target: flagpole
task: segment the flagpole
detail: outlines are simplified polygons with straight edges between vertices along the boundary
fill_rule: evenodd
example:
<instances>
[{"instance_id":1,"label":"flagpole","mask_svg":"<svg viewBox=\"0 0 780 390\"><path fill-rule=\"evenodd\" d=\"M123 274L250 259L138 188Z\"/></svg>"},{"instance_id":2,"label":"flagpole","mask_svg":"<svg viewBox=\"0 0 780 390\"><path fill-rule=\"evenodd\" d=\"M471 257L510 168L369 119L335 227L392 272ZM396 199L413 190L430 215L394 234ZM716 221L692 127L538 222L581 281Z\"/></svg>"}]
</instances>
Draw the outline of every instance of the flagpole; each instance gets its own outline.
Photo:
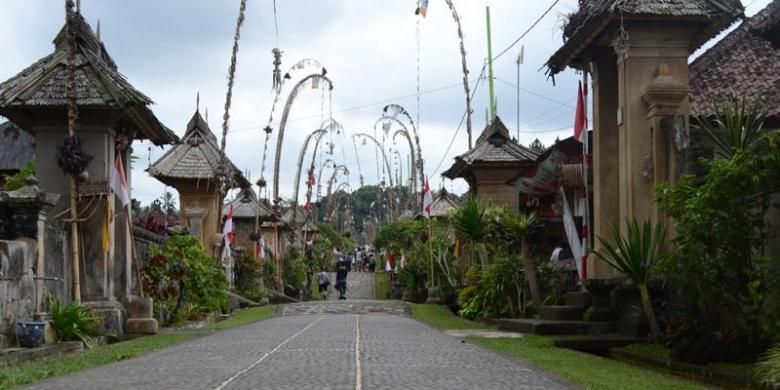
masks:
<instances>
[{"instance_id":1,"label":"flagpole","mask_svg":"<svg viewBox=\"0 0 780 390\"><path fill-rule=\"evenodd\" d=\"M582 263L582 281L587 280L587 260L589 252L589 245L590 207L589 185L588 176L588 151L589 147L588 126L587 114L588 110L588 104L587 100L588 92L588 75L587 71L583 71L583 87L582 92L585 117L584 135L583 140L582 171L585 204L583 216L582 238L583 242Z\"/></svg>"}]
</instances>

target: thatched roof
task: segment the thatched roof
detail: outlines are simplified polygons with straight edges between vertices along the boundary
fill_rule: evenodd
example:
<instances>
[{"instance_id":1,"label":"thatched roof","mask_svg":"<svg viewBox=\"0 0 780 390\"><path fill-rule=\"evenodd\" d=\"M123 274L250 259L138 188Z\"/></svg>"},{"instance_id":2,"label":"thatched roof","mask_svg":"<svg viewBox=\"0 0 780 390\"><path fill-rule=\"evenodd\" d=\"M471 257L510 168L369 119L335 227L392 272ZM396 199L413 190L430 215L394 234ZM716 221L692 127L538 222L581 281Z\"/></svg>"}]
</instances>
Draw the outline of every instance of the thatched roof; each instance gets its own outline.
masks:
<instances>
[{"instance_id":1,"label":"thatched roof","mask_svg":"<svg viewBox=\"0 0 780 390\"><path fill-rule=\"evenodd\" d=\"M220 164L220 149L217 143L217 139L199 112L195 112L188 124L187 129L180 142L173 146L148 169L149 174L164 183L173 186L182 180L216 180L216 173ZM228 159L228 166L231 172L231 188L239 187L244 188L252 186L249 182L233 163Z\"/></svg>"},{"instance_id":2,"label":"thatched roof","mask_svg":"<svg viewBox=\"0 0 780 390\"><path fill-rule=\"evenodd\" d=\"M77 103L81 109L91 108L121 110L125 116L121 121L132 123L139 129L138 138L150 140L159 146L177 141L175 134L162 124L148 107L153 103L151 99L136 89L118 72L116 64L106 51L105 47L81 15L77 15L76 38L77 47L75 79ZM10 79L0 84L0 113L24 128L29 130L33 122L29 112L31 108L59 108L64 110L66 103L67 47L64 27L54 40L55 52L42 58Z\"/></svg>"},{"instance_id":3,"label":"thatched roof","mask_svg":"<svg viewBox=\"0 0 780 390\"><path fill-rule=\"evenodd\" d=\"M242 189L236 198L231 201L224 204L223 207L222 215L227 215L232 205L233 209L233 219L252 219L259 218L259 222L270 221L278 221L272 209L268 203L258 199L251 187L247 187Z\"/></svg>"},{"instance_id":4,"label":"thatched roof","mask_svg":"<svg viewBox=\"0 0 780 390\"><path fill-rule=\"evenodd\" d=\"M26 164L35 160L35 139L28 133L21 129L12 122L10 121L0 124L0 171L18 171Z\"/></svg>"},{"instance_id":5,"label":"thatched roof","mask_svg":"<svg viewBox=\"0 0 780 390\"><path fill-rule=\"evenodd\" d=\"M780 11L780 0L774 0L763 10L747 20L693 62L690 66L690 99L692 115L714 116L713 104L725 102L733 97L744 98L750 103L767 110L771 121L780 123Z\"/></svg>"},{"instance_id":6,"label":"thatched roof","mask_svg":"<svg viewBox=\"0 0 780 390\"><path fill-rule=\"evenodd\" d=\"M448 169L442 173L442 176L452 179L463 176L464 172L472 165L509 166L513 166L533 161L537 158L538 154L530 149L517 143L510 138L509 131L500 119L497 116L494 121L483 130L472 149L461 155L455 157L455 163Z\"/></svg>"},{"instance_id":7,"label":"thatched roof","mask_svg":"<svg viewBox=\"0 0 780 390\"><path fill-rule=\"evenodd\" d=\"M562 71L568 66L578 68L582 67L582 51L599 39L611 24L623 22L629 23L633 20L652 20L677 21L699 23L700 29L689 50L693 51L725 28L737 18L743 15L744 10L739 0L580 0L578 11L570 15L563 34L565 44L547 61L548 74L553 76Z\"/></svg>"}]
</instances>

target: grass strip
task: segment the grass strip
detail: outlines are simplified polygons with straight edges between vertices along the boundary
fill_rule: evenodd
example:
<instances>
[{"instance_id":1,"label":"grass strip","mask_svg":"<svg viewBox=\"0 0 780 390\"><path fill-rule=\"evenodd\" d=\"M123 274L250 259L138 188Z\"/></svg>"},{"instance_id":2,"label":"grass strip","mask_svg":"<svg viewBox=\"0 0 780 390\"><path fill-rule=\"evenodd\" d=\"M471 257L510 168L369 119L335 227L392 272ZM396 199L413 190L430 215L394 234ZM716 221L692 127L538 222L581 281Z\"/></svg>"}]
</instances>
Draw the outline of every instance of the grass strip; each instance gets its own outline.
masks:
<instances>
[{"instance_id":1,"label":"grass strip","mask_svg":"<svg viewBox=\"0 0 780 390\"><path fill-rule=\"evenodd\" d=\"M518 357L559 376L566 378L589 389L604 389L608 390L637 389L706 389L706 387L696 383L677 378L651 370L577 351L555 347L549 338L533 335L527 335L522 338L516 339L503 338L493 339L473 337L469 340L493 350Z\"/></svg>"},{"instance_id":2,"label":"grass strip","mask_svg":"<svg viewBox=\"0 0 780 390\"><path fill-rule=\"evenodd\" d=\"M379 300L383 300L388 299L391 291L391 286L390 277L389 273L383 272L375 272L374 275L375 280L374 283L374 298Z\"/></svg>"},{"instance_id":3,"label":"grass strip","mask_svg":"<svg viewBox=\"0 0 780 390\"><path fill-rule=\"evenodd\" d=\"M0 370L0 390L10 389L15 386L32 383L53 377L74 373L81 370L137 357L147 353L195 339L210 334L209 332L191 332L184 331L158 334L109 345L101 346L75 355L62 358L24 363L14 367L7 367ZM217 331L229 329L270 318L274 311L274 306L269 305L240 311L234 316L227 320L208 325L206 329L213 331Z\"/></svg>"},{"instance_id":4,"label":"grass strip","mask_svg":"<svg viewBox=\"0 0 780 390\"><path fill-rule=\"evenodd\" d=\"M447 308L443 306L435 304L411 304L411 313L413 318L441 330L483 329L491 329L492 327L488 325L472 321L456 316Z\"/></svg>"}]
</instances>

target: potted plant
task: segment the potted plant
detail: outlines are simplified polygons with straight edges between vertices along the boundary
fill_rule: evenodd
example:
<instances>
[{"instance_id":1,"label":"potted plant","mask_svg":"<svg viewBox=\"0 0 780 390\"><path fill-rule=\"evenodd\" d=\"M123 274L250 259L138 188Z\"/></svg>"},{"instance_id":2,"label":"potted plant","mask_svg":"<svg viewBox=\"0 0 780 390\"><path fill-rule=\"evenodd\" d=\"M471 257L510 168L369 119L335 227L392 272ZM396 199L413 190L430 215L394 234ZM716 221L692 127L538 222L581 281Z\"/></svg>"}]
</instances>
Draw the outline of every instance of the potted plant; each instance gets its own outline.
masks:
<instances>
[{"instance_id":1,"label":"potted plant","mask_svg":"<svg viewBox=\"0 0 780 390\"><path fill-rule=\"evenodd\" d=\"M45 321L17 320L16 335L17 339L21 347L28 348L36 348L41 346L44 342L44 336L46 323Z\"/></svg>"}]
</instances>

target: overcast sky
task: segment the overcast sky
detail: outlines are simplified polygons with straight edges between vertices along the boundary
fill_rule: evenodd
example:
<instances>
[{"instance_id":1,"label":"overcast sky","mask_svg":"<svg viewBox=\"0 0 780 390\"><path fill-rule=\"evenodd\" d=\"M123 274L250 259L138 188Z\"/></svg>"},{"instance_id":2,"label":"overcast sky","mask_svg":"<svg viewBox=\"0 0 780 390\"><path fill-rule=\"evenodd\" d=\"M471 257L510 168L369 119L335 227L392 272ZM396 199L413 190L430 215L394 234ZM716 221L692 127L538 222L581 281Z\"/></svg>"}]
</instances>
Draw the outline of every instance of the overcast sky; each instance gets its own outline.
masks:
<instances>
[{"instance_id":1,"label":"overcast sky","mask_svg":"<svg viewBox=\"0 0 780 390\"><path fill-rule=\"evenodd\" d=\"M350 134L371 131L385 104L402 104L415 118L418 112L416 95L417 57L415 0L278 0L278 45L284 52L282 72L302 58L316 58L326 67L335 87L330 100L319 90L304 89L293 106L283 148L280 186L282 197L291 197L296 162L302 141L332 111L333 118L343 124L347 134L336 137L333 159L350 167L350 184L356 189L361 171L367 184L377 183L377 163L373 148L357 144L357 157ZM102 40L128 81L156 102L152 108L160 120L181 136L196 107L196 95L199 91L201 113L208 109L210 126L221 138L221 118L224 111L227 72L239 0L81 0L82 13L94 28L100 19ZM524 39L494 63L498 114L514 134L517 128L516 94L517 60L521 45L525 45L525 61L520 70L520 142L527 144L538 138L546 145L571 135L578 75L569 70L556 77L555 87L540 68L561 43L561 28L565 15L576 9L577 0L562 0ZM464 125L448 150L448 146L465 110L460 57L455 23L444 1L431 0L427 17L420 20L420 139L427 172L435 189L442 185L460 194L468 188L463 181L441 181L440 173L451 165L454 156L468 149ZM226 154L240 168L250 172L253 183L260 175L265 125L272 107L271 79L273 67L271 49L277 47L272 0L249 0L241 40ZM64 22L62 0L0 0L0 81L7 79L54 49L51 41ZM487 56L485 6L491 7L494 56L508 47L552 4L552 0L453 0L461 17L472 89ZM160 196L166 188L143 171L163 153L163 149L136 142L133 151L140 159L133 171L133 196L145 204ZM474 139L484 127L488 97L487 83L480 83L473 106ZM770 0L746 0L748 16L763 8ZM273 137L264 175L269 181L272 176ZM400 138L398 148L403 159L408 149Z\"/></svg>"}]
</instances>

